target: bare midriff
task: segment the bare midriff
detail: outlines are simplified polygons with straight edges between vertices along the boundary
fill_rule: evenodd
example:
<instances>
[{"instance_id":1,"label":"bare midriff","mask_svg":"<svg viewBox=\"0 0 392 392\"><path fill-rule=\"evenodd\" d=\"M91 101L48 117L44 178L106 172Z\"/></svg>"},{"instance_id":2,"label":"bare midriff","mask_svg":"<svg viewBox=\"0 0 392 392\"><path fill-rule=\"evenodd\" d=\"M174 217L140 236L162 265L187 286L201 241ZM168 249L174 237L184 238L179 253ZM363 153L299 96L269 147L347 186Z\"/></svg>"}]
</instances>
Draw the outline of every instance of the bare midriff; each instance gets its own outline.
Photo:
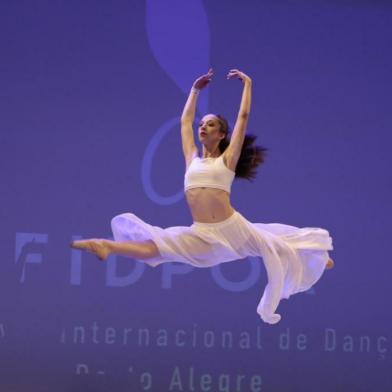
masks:
<instances>
[{"instance_id":1,"label":"bare midriff","mask_svg":"<svg viewBox=\"0 0 392 392\"><path fill-rule=\"evenodd\" d=\"M186 199L192 215L193 221L205 223L214 223L222 221L230 217L235 211L230 202L230 194L226 191L221 189L206 187L189 188L185 193Z\"/></svg>"}]
</instances>

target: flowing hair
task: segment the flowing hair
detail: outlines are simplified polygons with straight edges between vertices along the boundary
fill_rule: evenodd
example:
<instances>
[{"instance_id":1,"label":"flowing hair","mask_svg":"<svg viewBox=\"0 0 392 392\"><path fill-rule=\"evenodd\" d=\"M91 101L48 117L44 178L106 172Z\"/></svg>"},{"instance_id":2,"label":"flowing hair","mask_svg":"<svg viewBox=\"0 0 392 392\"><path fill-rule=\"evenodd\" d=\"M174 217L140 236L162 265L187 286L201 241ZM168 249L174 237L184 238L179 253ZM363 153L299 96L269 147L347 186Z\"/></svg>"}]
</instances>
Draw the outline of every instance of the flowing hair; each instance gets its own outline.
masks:
<instances>
[{"instance_id":1,"label":"flowing hair","mask_svg":"<svg viewBox=\"0 0 392 392\"><path fill-rule=\"evenodd\" d=\"M260 145L253 145L253 144L257 137L257 135L247 133L245 136L240 156L235 169L235 178L244 178L252 182L258 173L256 169L259 165L264 164L267 153L266 153L269 149ZM230 144L229 129L227 120L219 114L215 114L221 126L220 131L225 134L225 138L220 141L219 146L220 153L223 153Z\"/></svg>"}]
</instances>

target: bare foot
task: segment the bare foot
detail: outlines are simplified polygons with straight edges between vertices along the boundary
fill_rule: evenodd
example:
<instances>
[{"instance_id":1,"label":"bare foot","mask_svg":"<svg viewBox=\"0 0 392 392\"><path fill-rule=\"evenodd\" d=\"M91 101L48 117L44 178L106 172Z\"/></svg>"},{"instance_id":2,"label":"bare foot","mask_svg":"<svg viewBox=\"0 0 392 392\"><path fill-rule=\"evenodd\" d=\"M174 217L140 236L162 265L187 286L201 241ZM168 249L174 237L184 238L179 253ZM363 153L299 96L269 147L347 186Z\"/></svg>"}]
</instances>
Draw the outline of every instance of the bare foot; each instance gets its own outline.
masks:
<instances>
[{"instance_id":1,"label":"bare foot","mask_svg":"<svg viewBox=\"0 0 392 392\"><path fill-rule=\"evenodd\" d=\"M329 259L326 265L326 269L330 269L334 267L334 261L331 259Z\"/></svg>"},{"instance_id":2,"label":"bare foot","mask_svg":"<svg viewBox=\"0 0 392 392\"><path fill-rule=\"evenodd\" d=\"M105 239L100 239L92 238L94 239L82 240L77 240L70 243L70 247L77 249L84 250L90 253L94 254L101 260L105 261L110 254L109 248Z\"/></svg>"}]
</instances>

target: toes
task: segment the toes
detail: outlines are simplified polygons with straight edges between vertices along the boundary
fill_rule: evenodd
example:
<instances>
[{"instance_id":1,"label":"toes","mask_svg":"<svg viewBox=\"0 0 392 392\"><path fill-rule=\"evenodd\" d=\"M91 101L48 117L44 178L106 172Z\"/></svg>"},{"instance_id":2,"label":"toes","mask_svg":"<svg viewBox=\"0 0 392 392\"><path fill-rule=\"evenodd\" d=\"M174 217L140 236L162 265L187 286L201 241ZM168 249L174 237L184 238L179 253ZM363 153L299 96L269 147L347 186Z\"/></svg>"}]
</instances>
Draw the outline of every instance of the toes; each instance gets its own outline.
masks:
<instances>
[{"instance_id":1,"label":"toes","mask_svg":"<svg viewBox=\"0 0 392 392\"><path fill-rule=\"evenodd\" d=\"M80 243L79 245L76 241L72 241L70 244L70 247L73 248L80 248Z\"/></svg>"},{"instance_id":2,"label":"toes","mask_svg":"<svg viewBox=\"0 0 392 392\"><path fill-rule=\"evenodd\" d=\"M100 260L104 261L108 258L108 253L105 248L98 240L93 239L91 240L79 240L73 241L69 244L71 248L73 248L87 251L88 252L96 255Z\"/></svg>"},{"instance_id":3,"label":"toes","mask_svg":"<svg viewBox=\"0 0 392 392\"><path fill-rule=\"evenodd\" d=\"M326 265L326 269L330 269L333 268L334 264L334 261L331 259L329 259Z\"/></svg>"}]
</instances>

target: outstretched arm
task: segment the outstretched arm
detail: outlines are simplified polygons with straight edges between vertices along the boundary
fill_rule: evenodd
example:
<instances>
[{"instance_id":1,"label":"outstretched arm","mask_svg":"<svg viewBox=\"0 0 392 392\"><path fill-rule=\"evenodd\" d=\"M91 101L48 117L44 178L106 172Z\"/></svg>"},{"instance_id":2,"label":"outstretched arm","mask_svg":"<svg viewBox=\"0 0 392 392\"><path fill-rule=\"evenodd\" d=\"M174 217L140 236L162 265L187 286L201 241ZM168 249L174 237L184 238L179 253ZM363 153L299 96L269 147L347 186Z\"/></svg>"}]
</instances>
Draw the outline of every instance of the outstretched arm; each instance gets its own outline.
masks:
<instances>
[{"instance_id":1,"label":"outstretched arm","mask_svg":"<svg viewBox=\"0 0 392 392\"><path fill-rule=\"evenodd\" d=\"M240 107L230 141L230 143L227 149L227 154L232 166L235 167L237 163L240 156L243 144L245 137L246 129L250 112L251 102L251 96L252 82L250 78L245 74L235 69L232 69L227 76L228 79L232 77L238 77L243 83L243 90L241 102Z\"/></svg>"},{"instance_id":2,"label":"outstretched arm","mask_svg":"<svg viewBox=\"0 0 392 392\"><path fill-rule=\"evenodd\" d=\"M197 98L199 90L192 86L185 105L183 111L181 118L181 122L188 121L193 122L194 120L196 108Z\"/></svg>"},{"instance_id":3,"label":"outstretched arm","mask_svg":"<svg viewBox=\"0 0 392 392\"><path fill-rule=\"evenodd\" d=\"M208 73L200 77L194 82L185 105L181 118L181 131L183 152L186 160L190 157L196 148L194 140L194 134L192 124L194 120L196 108L196 104L198 95L200 89L204 88L210 81L213 73L212 69L209 69Z\"/></svg>"}]
</instances>

